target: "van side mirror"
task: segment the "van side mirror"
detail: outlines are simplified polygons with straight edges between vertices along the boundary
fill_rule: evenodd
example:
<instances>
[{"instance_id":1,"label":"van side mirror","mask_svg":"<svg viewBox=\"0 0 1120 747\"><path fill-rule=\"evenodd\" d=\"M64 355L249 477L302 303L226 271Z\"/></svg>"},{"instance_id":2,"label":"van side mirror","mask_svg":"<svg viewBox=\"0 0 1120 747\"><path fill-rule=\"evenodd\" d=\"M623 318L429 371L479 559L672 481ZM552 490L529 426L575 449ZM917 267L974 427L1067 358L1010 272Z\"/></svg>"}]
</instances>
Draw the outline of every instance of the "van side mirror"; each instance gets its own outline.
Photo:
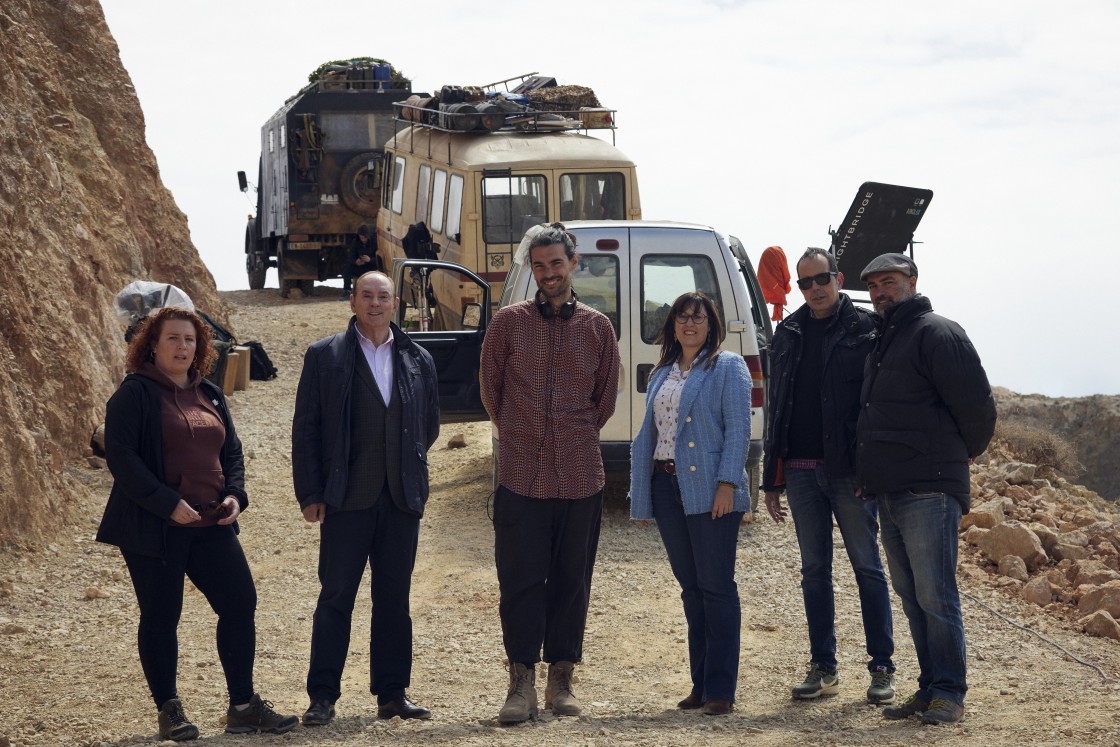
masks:
<instances>
[{"instance_id":1,"label":"van side mirror","mask_svg":"<svg viewBox=\"0 0 1120 747\"><path fill-rule=\"evenodd\" d=\"M468 303L464 309L462 317L462 327L465 329L479 329L481 325L482 311L482 305L479 303Z\"/></svg>"},{"instance_id":2,"label":"van side mirror","mask_svg":"<svg viewBox=\"0 0 1120 747\"><path fill-rule=\"evenodd\" d=\"M237 174L240 191L244 192L248 192L248 185L246 173L243 171L238 171Z\"/></svg>"}]
</instances>

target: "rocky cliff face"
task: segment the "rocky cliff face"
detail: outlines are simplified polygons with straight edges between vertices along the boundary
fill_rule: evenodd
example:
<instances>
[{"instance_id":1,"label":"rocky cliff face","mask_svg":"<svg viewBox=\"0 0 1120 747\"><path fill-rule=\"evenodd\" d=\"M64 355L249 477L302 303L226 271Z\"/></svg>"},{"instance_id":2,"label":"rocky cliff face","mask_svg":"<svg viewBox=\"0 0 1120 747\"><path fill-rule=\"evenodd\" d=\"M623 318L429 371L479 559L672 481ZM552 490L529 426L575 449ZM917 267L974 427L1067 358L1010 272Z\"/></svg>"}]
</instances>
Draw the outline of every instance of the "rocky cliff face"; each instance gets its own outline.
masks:
<instances>
[{"instance_id":1,"label":"rocky cliff face","mask_svg":"<svg viewBox=\"0 0 1120 747\"><path fill-rule=\"evenodd\" d=\"M999 416L1002 420L1022 424L1061 435L1076 448L1078 459L1085 469L1077 480L1109 500L1120 500L1120 396L1098 395L1076 398L1051 398L1036 394L1022 395L996 386L994 390Z\"/></svg>"},{"instance_id":2,"label":"rocky cliff face","mask_svg":"<svg viewBox=\"0 0 1120 747\"><path fill-rule=\"evenodd\" d=\"M94 427L103 417L104 403L123 375L123 329L111 307L114 294L134 278L174 283L188 293L199 308L224 321L225 313L212 279L191 242L186 220L161 182L156 160L146 143L143 114L97 0L5 0L0 7L0 393L0 409L5 422L0 446L0 542L33 535L64 517L72 487L65 473L66 462L80 456Z\"/></svg>"}]
</instances>

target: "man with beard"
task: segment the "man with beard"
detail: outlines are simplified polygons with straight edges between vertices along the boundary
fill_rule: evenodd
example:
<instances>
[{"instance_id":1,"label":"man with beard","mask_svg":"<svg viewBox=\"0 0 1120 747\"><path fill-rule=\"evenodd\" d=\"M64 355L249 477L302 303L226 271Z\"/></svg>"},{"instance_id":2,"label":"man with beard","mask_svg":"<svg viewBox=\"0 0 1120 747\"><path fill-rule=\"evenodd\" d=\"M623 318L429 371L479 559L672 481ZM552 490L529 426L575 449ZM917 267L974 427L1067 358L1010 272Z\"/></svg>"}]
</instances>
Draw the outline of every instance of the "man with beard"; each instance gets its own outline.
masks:
<instances>
[{"instance_id":1,"label":"man with beard","mask_svg":"<svg viewBox=\"0 0 1120 747\"><path fill-rule=\"evenodd\" d=\"M970 463L985 450L994 432L996 411L988 380L973 345L959 324L933 313L930 301L916 292L917 268L911 258L893 252L873 259L861 273L882 323L880 336L867 361L857 431L858 479L863 496L876 498L892 585L908 619L920 669L917 691L901 704L883 709L885 719L901 719L918 714L926 724L956 723L963 718L966 683L965 637L956 579L959 523L970 504Z\"/></svg>"},{"instance_id":2,"label":"man with beard","mask_svg":"<svg viewBox=\"0 0 1120 747\"><path fill-rule=\"evenodd\" d=\"M620 358L614 329L605 315L579 302L571 286L571 275L578 263L574 237L558 222L529 234L527 259L539 288L534 298L499 310L487 331L481 357L480 383L483 402L498 431L498 487L494 501L495 558L500 590L499 610L510 677L507 699L497 718L501 724L519 723L536 717L535 665L543 658L549 665L544 705L556 715L579 715L582 710L572 690L573 666L581 661L592 574L599 535L605 479L598 434L615 410Z\"/></svg>"}]
</instances>

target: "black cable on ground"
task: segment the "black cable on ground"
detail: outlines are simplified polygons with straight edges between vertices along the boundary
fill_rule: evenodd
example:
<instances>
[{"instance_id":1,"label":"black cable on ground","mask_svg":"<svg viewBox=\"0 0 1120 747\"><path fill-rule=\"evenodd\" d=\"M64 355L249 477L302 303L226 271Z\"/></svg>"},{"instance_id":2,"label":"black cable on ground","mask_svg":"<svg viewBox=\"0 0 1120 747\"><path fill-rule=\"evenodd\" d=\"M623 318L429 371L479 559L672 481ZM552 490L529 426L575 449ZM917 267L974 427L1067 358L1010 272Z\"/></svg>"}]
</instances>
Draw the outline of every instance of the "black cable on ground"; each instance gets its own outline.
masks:
<instances>
[{"instance_id":1,"label":"black cable on ground","mask_svg":"<svg viewBox=\"0 0 1120 747\"><path fill-rule=\"evenodd\" d=\"M1070 659L1084 666L1095 670L1101 677L1104 684L1114 681L1099 667L1073 654L1061 645L1038 632L1011 619L994 608L970 594L960 591L961 596L965 597L983 607L996 616L1015 627L1035 635L1041 640L1059 650Z\"/></svg>"}]
</instances>

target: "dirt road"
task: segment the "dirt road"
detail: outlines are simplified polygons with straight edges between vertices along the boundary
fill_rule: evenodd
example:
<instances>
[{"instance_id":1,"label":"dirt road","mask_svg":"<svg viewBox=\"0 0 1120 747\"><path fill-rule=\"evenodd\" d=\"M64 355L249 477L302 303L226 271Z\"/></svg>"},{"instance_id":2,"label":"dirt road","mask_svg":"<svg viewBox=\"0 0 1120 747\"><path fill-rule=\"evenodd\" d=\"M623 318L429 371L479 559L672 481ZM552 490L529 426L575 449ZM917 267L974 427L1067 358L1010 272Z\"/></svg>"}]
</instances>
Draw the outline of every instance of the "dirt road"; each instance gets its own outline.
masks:
<instances>
[{"instance_id":1,"label":"dirt road","mask_svg":"<svg viewBox=\"0 0 1120 747\"><path fill-rule=\"evenodd\" d=\"M924 728L917 722L887 722L863 700L867 682L855 582L840 549L837 558L838 628L842 685L840 695L817 702L791 702L788 687L801 677L808 653L799 585L799 559L791 525L775 526L767 516L743 529L737 572L744 605L740 685L734 715L720 719L673 709L688 690L684 623L678 593L655 530L636 527L617 511L605 518L593 590L584 664L576 672L586 715L499 729L494 720L506 687L487 506L491 483L489 425L447 426L432 456L433 491L423 524L412 597L416 655L410 696L435 712L431 722L376 721L368 692L368 589L360 594L338 718L332 725L271 738L222 735L225 690L213 643L214 616L190 585L180 633L180 695L206 742L220 744L453 745L848 745L1120 745L1120 644L1071 632L1065 624L986 586L964 581L971 689L962 725ZM75 464L71 473L90 488L78 511L82 519L40 550L0 553L0 745L122 745L156 742L156 716L135 653L136 606L124 564L116 550L92 541L110 484L106 472ZM289 448L294 391L306 345L345 326L349 308L328 288L311 298L281 302L274 290L227 292L240 338L261 340L281 372L273 382L257 382L232 397L234 416L246 449L251 507L243 516L241 538L258 583L257 688L283 712L300 713L307 706L303 687L316 594L317 529L302 521L292 495ZM907 627L896 600L895 621L900 693L913 690L916 665ZM1103 670L1109 681L1032 634L998 618L985 604ZM468 448L448 450L447 439L464 432Z\"/></svg>"}]
</instances>

